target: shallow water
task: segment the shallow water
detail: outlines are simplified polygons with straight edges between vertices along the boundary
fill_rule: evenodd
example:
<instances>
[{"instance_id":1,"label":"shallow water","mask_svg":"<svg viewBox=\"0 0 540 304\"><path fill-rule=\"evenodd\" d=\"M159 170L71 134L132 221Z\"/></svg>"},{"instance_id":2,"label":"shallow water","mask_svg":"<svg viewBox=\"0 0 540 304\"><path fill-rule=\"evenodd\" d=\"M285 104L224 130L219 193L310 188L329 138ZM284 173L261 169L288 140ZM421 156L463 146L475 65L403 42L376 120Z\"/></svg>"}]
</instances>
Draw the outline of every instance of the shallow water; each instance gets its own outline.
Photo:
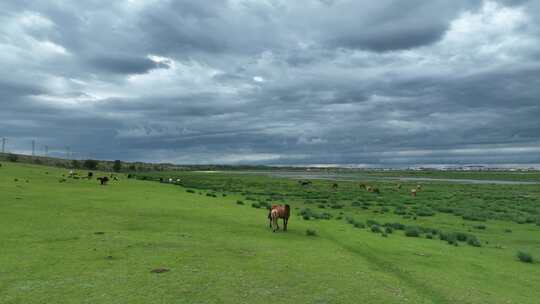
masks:
<instances>
[{"instance_id":1,"label":"shallow water","mask_svg":"<svg viewBox=\"0 0 540 304\"><path fill-rule=\"evenodd\" d=\"M428 182L445 182L467 184L488 184L511 185L539 185L540 182L530 181L519 181L497 180L462 179L440 178L418 177L380 177L368 175L363 175L360 173L353 174L345 173L326 173L316 172L316 173L292 171L214 171L200 171L210 173L215 172L243 174L265 175L275 177L295 179L312 179L335 180L348 181L371 180L397 180L407 182L413 182L417 181Z\"/></svg>"}]
</instances>

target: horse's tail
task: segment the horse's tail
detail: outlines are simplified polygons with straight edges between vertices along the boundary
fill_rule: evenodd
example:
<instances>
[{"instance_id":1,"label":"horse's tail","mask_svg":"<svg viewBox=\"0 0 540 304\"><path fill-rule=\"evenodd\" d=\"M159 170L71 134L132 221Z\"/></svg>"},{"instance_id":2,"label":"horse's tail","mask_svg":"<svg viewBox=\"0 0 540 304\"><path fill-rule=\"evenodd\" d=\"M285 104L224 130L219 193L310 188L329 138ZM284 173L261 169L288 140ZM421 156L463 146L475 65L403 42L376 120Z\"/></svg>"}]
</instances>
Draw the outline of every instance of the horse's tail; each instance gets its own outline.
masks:
<instances>
[{"instance_id":1,"label":"horse's tail","mask_svg":"<svg viewBox=\"0 0 540 304\"><path fill-rule=\"evenodd\" d=\"M288 219L290 216L290 205L286 204L285 206L285 210L286 218Z\"/></svg>"}]
</instances>

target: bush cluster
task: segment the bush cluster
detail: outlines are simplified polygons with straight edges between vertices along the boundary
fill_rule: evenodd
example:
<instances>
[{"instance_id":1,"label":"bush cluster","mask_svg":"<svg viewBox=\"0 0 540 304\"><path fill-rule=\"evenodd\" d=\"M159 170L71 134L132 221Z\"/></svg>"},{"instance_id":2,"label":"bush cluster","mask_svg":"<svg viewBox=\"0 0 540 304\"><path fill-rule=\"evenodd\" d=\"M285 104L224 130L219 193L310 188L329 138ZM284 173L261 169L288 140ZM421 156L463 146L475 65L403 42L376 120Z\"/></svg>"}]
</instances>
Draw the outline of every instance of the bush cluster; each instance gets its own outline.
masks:
<instances>
[{"instance_id":1,"label":"bush cluster","mask_svg":"<svg viewBox=\"0 0 540 304\"><path fill-rule=\"evenodd\" d=\"M525 252L522 251L518 251L517 253L517 257L521 262L528 263L533 263L534 261L533 257L529 254Z\"/></svg>"}]
</instances>

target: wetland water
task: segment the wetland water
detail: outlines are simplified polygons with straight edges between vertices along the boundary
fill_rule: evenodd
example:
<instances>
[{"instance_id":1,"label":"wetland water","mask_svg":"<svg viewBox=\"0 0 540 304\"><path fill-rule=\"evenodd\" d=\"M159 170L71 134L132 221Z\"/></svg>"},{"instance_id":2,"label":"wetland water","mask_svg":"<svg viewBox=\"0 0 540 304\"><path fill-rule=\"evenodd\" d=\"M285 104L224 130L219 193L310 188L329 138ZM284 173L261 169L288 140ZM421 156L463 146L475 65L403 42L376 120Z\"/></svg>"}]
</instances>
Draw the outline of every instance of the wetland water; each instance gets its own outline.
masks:
<instances>
[{"instance_id":1,"label":"wetland water","mask_svg":"<svg viewBox=\"0 0 540 304\"><path fill-rule=\"evenodd\" d=\"M313 172L283 171L201 171L199 172L214 173L227 173L242 174L265 175L274 177L296 179L310 179L333 180L348 181L371 180L393 180L407 182L445 182L467 184L489 184L512 185L540 185L540 181L517 181L478 179L462 179L440 178L418 177L387 177L375 176L358 173L335 173Z\"/></svg>"}]
</instances>

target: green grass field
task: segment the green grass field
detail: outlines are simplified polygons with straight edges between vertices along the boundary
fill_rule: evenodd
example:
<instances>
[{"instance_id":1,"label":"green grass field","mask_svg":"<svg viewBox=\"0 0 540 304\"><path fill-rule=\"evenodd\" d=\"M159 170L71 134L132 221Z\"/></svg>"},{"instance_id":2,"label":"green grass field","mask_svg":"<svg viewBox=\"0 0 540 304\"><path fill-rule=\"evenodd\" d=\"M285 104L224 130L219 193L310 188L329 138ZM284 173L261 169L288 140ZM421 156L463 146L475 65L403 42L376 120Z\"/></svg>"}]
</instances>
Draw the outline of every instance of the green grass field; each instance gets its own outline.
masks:
<instances>
[{"instance_id":1,"label":"green grass field","mask_svg":"<svg viewBox=\"0 0 540 304\"><path fill-rule=\"evenodd\" d=\"M331 181L315 181L311 186L303 187L293 180L254 176L184 172L147 174L130 180L121 175L121 180L102 187L95 180L71 179L59 184L64 169L9 163L1 163L0 176L0 303L537 303L540 296L540 262L524 263L515 256L520 250L540 259L540 185L468 185L441 183L425 183L415 199L408 192L416 184L404 184L400 191L390 182L376 182L381 194L368 193L353 182L340 182L337 190L331 190ZM268 226L266 206L272 203L288 203L293 207L288 231L272 233ZM181 185L161 183L149 180L173 176L181 179ZM407 237L397 224L418 233L418 237ZM306 229L316 230L317 236L306 236ZM156 268L167 268L169 272L153 273Z\"/></svg>"}]
</instances>

